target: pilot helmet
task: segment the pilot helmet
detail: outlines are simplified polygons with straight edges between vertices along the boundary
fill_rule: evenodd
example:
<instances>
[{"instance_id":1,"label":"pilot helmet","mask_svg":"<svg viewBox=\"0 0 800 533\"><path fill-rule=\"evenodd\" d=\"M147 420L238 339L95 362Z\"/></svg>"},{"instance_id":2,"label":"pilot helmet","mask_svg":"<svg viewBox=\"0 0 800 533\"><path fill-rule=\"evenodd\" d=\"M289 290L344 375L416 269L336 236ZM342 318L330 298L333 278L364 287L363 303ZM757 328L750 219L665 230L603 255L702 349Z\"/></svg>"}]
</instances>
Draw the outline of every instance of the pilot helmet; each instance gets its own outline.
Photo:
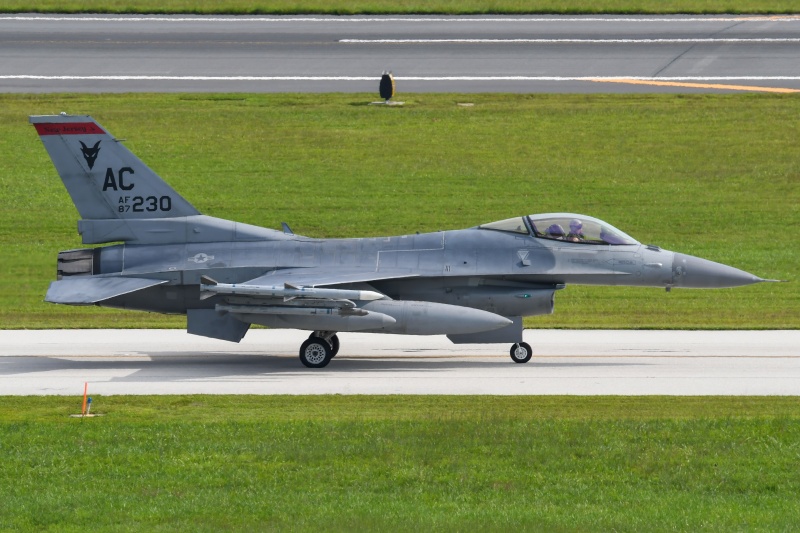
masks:
<instances>
[{"instance_id":1,"label":"pilot helmet","mask_svg":"<svg viewBox=\"0 0 800 533\"><path fill-rule=\"evenodd\" d=\"M572 219L569 225L571 230L576 231L577 231L581 230L583 225L581 220L577 219Z\"/></svg>"},{"instance_id":2,"label":"pilot helmet","mask_svg":"<svg viewBox=\"0 0 800 533\"><path fill-rule=\"evenodd\" d=\"M546 233L550 235L557 236L564 236L565 234L564 229L558 224L553 224L547 228Z\"/></svg>"}]
</instances>

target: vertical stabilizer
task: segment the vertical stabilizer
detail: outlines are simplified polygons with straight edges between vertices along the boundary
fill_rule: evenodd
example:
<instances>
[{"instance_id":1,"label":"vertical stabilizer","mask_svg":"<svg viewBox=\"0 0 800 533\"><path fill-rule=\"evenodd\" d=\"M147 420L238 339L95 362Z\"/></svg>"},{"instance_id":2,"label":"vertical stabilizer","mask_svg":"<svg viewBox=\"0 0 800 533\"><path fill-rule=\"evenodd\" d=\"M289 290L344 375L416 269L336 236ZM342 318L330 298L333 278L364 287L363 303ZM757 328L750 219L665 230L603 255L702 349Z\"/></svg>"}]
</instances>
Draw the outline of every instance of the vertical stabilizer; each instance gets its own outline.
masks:
<instances>
[{"instance_id":1,"label":"vertical stabilizer","mask_svg":"<svg viewBox=\"0 0 800 533\"><path fill-rule=\"evenodd\" d=\"M89 116L63 115L31 116L30 121L35 127L82 219L93 220L123 219L127 220L160 219L199 215L198 211L133 154Z\"/></svg>"}]
</instances>

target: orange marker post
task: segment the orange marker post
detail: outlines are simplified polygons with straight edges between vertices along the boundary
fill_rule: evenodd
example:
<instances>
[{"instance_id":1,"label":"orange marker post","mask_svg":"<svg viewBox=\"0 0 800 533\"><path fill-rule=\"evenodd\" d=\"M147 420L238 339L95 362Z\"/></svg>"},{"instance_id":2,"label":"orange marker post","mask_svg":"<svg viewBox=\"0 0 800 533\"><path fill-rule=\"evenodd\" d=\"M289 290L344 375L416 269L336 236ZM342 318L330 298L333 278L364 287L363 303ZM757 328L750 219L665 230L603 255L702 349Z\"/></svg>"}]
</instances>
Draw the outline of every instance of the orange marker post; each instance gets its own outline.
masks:
<instances>
[{"instance_id":1,"label":"orange marker post","mask_svg":"<svg viewBox=\"0 0 800 533\"><path fill-rule=\"evenodd\" d=\"M88 382L85 382L82 410L81 415L85 417L86 411L87 402Z\"/></svg>"}]
</instances>

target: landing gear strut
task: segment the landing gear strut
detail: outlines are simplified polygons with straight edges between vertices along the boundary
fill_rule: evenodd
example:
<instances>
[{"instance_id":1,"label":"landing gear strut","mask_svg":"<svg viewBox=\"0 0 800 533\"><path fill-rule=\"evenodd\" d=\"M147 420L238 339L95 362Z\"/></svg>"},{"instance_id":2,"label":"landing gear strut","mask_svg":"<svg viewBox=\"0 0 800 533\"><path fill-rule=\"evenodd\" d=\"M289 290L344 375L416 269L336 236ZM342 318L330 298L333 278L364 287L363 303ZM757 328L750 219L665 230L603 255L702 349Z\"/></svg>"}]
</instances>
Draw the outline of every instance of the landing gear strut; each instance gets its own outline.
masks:
<instances>
[{"instance_id":1,"label":"landing gear strut","mask_svg":"<svg viewBox=\"0 0 800 533\"><path fill-rule=\"evenodd\" d=\"M510 355L512 360L516 363L526 363L531 359L532 355L532 350L530 345L524 342L513 344L510 350Z\"/></svg>"},{"instance_id":2,"label":"landing gear strut","mask_svg":"<svg viewBox=\"0 0 800 533\"><path fill-rule=\"evenodd\" d=\"M340 346L340 344L338 336L334 334L330 339L329 341L331 346L332 356L330 357L335 357L337 354L339 350Z\"/></svg>"},{"instance_id":3,"label":"landing gear strut","mask_svg":"<svg viewBox=\"0 0 800 533\"><path fill-rule=\"evenodd\" d=\"M315 331L311 335L301 346L299 356L302 364L310 368L322 368L326 366L334 356L338 353L340 345L339 339L335 332L323 331Z\"/></svg>"}]
</instances>

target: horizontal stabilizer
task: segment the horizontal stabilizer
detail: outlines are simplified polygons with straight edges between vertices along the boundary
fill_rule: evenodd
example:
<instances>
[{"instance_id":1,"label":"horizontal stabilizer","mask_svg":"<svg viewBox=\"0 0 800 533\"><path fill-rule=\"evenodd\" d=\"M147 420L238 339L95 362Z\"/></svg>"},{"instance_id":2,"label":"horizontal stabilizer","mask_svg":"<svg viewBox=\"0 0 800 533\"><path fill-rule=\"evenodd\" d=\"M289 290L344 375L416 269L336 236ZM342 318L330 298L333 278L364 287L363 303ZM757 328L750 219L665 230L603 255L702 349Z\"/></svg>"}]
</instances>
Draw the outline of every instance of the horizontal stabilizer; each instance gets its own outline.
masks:
<instances>
[{"instance_id":1,"label":"horizontal stabilizer","mask_svg":"<svg viewBox=\"0 0 800 533\"><path fill-rule=\"evenodd\" d=\"M130 278L114 277L110 278L100 277L82 276L51 282L44 301L54 303L72 305L92 305L108 299L166 283L166 280L159 280L139 278Z\"/></svg>"}]
</instances>

